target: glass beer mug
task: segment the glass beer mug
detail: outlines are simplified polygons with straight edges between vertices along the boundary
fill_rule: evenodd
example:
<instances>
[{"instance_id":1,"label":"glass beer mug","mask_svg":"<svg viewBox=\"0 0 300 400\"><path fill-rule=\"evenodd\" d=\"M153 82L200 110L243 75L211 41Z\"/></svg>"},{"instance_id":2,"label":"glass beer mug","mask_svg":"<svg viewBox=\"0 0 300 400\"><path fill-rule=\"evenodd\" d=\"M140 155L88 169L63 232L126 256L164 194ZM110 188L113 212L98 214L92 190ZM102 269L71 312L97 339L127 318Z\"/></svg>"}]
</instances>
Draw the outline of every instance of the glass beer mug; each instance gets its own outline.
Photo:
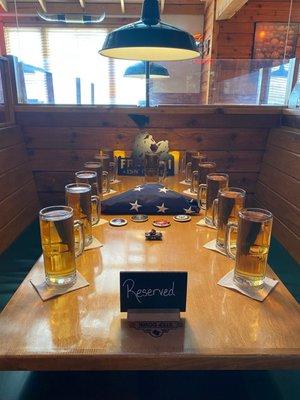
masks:
<instances>
[{"instance_id":1,"label":"glass beer mug","mask_svg":"<svg viewBox=\"0 0 300 400\"><path fill-rule=\"evenodd\" d=\"M192 173L193 171L196 167L199 162L206 160L206 156L202 154L198 151L187 151L186 154L186 159L185 176L185 180L187 183L191 183L192 179Z\"/></svg>"},{"instance_id":2,"label":"glass beer mug","mask_svg":"<svg viewBox=\"0 0 300 400\"><path fill-rule=\"evenodd\" d=\"M98 183L97 172L95 171L79 171L75 173L76 181L78 183L83 183L90 184L91 186L91 192L92 196L96 196L99 197L99 192ZM98 223L96 222L95 221L95 213L97 216L99 221L101 214L101 203L99 200L98 202L94 201L91 206L95 208L92 212L93 218L93 224Z\"/></svg>"},{"instance_id":3,"label":"glass beer mug","mask_svg":"<svg viewBox=\"0 0 300 400\"><path fill-rule=\"evenodd\" d=\"M162 182L165 179L166 175L166 168L167 166L165 161L159 159L159 155L153 154L146 154L145 157L144 164L144 168L145 182L148 183Z\"/></svg>"},{"instance_id":4,"label":"glass beer mug","mask_svg":"<svg viewBox=\"0 0 300 400\"><path fill-rule=\"evenodd\" d=\"M197 196L198 200L199 208L205 210L205 223L213 227L213 201L217 198L219 190L228 187L229 176L224 173L212 173L207 175L206 180L206 184L200 184L199 187Z\"/></svg>"},{"instance_id":5,"label":"glass beer mug","mask_svg":"<svg viewBox=\"0 0 300 400\"><path fill-rule=\"evenodd\" d=\"M217 247L221 250L225 250L225 237L227 225L229 223L237 223L239 211L244 208L246 192L242 189L233 187L229 187L224 189L219 190L218 194L218 198L214 200L213 205L212 218L214 226L217 228L217 237L216 241ZM231 246L236 246L236 234L234 238L233 232L231 235Z\"/></svg>"},{"instance_id":6,"label":"glass beer mug","mask_svg":"<svg viewBox=\"0 0 300 400\"><path fill-rule=\"evenodd\" d=\"M107 173L109 177L109 181L112 182L116 181L117 175L117 163L115 157L113 156L113 152L109 152L111 153L110 155L103 152L101 152L95 156L95 159L102 163L103 171Z\"/></svg>"},{"instance_id":7,"label":"glass beer mug","mask_svg":"<svg viewBox=\"0 0 300 400\"><path fill-rule=\"evenodd\" d=\"M267 210L256 208L248 208L241 210L238 214L238 223L229 223L227 226L225 241L226 250L228 255L235 260L234 279L237 284L250 286L260 288L263 284L266 275L267 259L269 251L272 227L273 217L271 213ZM231 236L233 231L237 231L237 236L236 249L234 253L232 252L231 241Z\"/></svg>"},{"instance_id":8,"label":"glass beer mug","mask_svg":"<svg viewBox=\"0 0 300 400\"><path fill-rule=\"evenodd\" d=\"M79 256L83 252L84 246L84 232L82 222L73 218L73 208L65 206L52 206L40 210L39 215L41 240L43 252L46 283L50 286L66 286L74 284L76 280L76 272L75 257ZM74 228L78 233L79 237L78 248L75 248L75 241Z\"/></svg>"},{"instance_id":9,"label":"glass beer mug","mask_svg":"<svg viewBox=\"0 0 300 400\"><path fill-rule=\"evenodd\" d=\"M98 190L99 188L100 195L105 194L110 192L110 183L109 176L108 172L104 171L103 172L103 167L101 162L93 161L89 162L87 162L83 165L86 170L93 171L97 172L98 186Z\"/></svg>"},{"instance_id":10,"label":"glass beer mug","mask_svg":"<svg viewBox=\"0 0 300 400\"><path fill-rule=\"evenodd\" d=\"M197 194L199 185L201 184L205 184L207 175L216 171L216 163L212 161L202 161L198 163L198 164L193 170L192 172L191 189L190 189L192 193Z\"/></svg>"},{"instance_id":11,"label":"glass beer mug","mask_svg":"<svg viewBox=\"0 0 300 400\"><path fill-rule=\"evenodd\" d=\"M91 185L84 183L72 183L65 186L66 201L67 205L73 209L75 218L79 220L83 223L84 234L85 238L85 247L89 246L92 242L92 225L99 223L99 218L98 214L92 212L93 209L96 210L98 209L100 200L98 196L91 196ZM94 208L91 207L94 202Z\"/></svg>"}]
</instances>

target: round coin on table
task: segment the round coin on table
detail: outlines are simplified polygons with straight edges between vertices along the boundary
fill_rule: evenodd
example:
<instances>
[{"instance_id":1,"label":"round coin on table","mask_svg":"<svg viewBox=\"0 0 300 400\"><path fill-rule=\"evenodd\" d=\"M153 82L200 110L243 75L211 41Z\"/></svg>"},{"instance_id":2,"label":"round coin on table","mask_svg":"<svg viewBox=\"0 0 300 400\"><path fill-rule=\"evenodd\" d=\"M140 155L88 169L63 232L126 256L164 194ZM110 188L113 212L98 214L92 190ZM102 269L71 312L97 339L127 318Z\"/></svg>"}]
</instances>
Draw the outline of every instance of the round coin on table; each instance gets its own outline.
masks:
<instances>
[{"instance_id":1,"label":"round coin on table","mask_svg":"<svg viewBox=\"0 0 300 400\"><path fill-rule=\"evenodd\" d=\"M169 221L165 220L157 220L153 222L153 226L158 227L167 227L171 225L171 223Z\"/></svg>"},{"instance_id":2,"label":"round coin on table","mask_svg":"<svg viewBox=\"0 0 300 400\"><path fill-rule=\"evenodd\" d=\"M138 222L138 223L142 222L146 222L148 220L148 216L146 215L139 214L131 216L131 220L134 222Z\"/></svg>"},{"instance_id":3,"label":"round coin on table","mask_svg":"<svg viewBox=\"0 0 300 400\"><path fill-rule=\"evenodd\" d=\"M120 227L125 225L129 222L125 219L123 218L114 218L109 221L109 224L112 226Z\"/></svg>"},{"instance_id":4,"label":"round coin on table","mask_svg":"<svg viewBox=\"0 0 300 400\"><path fill-rule=\"evenodd\" d=\"M178 222L187 222L191 220L191 216L187 215L177 215L173 217L174 220Z\"/></svg>"}]
</instances>

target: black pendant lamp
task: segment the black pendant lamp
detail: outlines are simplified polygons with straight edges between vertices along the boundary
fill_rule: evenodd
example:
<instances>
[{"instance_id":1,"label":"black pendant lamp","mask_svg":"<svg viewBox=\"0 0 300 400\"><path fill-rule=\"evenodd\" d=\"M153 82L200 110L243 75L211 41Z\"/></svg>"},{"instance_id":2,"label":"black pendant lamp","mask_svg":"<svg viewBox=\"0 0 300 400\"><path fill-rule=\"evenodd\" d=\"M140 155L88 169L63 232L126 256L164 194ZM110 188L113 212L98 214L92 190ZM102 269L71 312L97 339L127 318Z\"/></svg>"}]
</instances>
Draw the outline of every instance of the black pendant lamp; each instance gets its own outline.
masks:
<instances>
[{"instance_id":1,"label":"black pendant lamp","mask_svg":"<svg viewBox=\"0 0 300 400\"><path fill-rule=\"evenodd\" d=\"M119 59L153 61L177 61L191 59L198 57L199 53L194 37L189 33L173 26L161 22L160 19L158 0L144 0L142 11L141 20L134 23L123 26L113 31L108 34L102 48L99 53L104 56Z\"/></svg>"},{"instance_id":2,"label":"black pendant lamp","mask_svg":"<svg viewBox=\"0 0 300 400\"><path fill-rule=\"evenodd\" d=\"M134 64L127 67L124 73L124 77L129 78L141 78L145 79L146 77L146 69L145 62L141 61L139 62ZM169 72L168 72L167 68L166 68L159 64L155 63L150 63L150 67L149 76L150 79L159 79L170 78Z\"/></svg>"}]
</instances>

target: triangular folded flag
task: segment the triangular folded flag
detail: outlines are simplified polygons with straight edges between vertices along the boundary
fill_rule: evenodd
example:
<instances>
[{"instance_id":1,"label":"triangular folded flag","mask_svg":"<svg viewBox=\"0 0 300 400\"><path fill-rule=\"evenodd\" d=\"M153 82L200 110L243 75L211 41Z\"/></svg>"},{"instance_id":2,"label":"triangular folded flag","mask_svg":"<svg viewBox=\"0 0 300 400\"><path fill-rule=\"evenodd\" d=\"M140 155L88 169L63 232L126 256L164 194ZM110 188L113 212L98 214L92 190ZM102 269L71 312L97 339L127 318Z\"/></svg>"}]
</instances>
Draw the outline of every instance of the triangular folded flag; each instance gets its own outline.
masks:
<instances>
[{"instance_id":1,"label":"triangular folded flag","mask_svg":"<svg viewBox=\"0 0 300 400\"><path fill-rule=\"evenodd\" d=\"M186 197L159 184L145 184L137 186L130 190L118 195L112 197L102 202L102 214L118 215L135 214L160 215L197 214L199 211L197 200Z\"/></svg>"}]
</instances>

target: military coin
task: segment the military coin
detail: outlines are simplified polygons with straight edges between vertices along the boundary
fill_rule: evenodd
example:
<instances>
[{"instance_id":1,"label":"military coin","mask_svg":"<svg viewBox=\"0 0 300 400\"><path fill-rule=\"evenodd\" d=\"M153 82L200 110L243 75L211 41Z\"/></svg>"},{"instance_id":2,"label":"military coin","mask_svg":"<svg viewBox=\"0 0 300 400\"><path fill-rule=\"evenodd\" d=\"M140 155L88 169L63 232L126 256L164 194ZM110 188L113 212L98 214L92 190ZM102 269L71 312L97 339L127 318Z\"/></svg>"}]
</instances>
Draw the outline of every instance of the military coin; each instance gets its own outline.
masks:
<instances>
[{"instance_id":1,"label":"military coin","mask_svg":"<svg viewBox=\"0 0 300 400\"><path fill-rule=\"evenodd\" d=\"M144 222L148 220L148 216L146 215L139 214L131 216L131 220L134 222Z\"/></svg>"},{"instance_id":2,"label":"military coin","mask_svg":"<svg viewBox=\"0 0 300 400\"><path fill-rule=\"evenodd\" d=\"M129 222L126 219L122 218L114 218L109 221L110 225L118 227L120 227L125 225Z\"/></svg>"},{"instance_id":3,"label":"military coin","mask_svg":"<svg viewBox=\"0 0 300 400\"><path fill-rule=\"evenodd\" d=\"M191 220L191 216L187 215L176 215L178 216L174 216L173 219L178 222L187 222Z\"/></svg>"}]
</instances>

